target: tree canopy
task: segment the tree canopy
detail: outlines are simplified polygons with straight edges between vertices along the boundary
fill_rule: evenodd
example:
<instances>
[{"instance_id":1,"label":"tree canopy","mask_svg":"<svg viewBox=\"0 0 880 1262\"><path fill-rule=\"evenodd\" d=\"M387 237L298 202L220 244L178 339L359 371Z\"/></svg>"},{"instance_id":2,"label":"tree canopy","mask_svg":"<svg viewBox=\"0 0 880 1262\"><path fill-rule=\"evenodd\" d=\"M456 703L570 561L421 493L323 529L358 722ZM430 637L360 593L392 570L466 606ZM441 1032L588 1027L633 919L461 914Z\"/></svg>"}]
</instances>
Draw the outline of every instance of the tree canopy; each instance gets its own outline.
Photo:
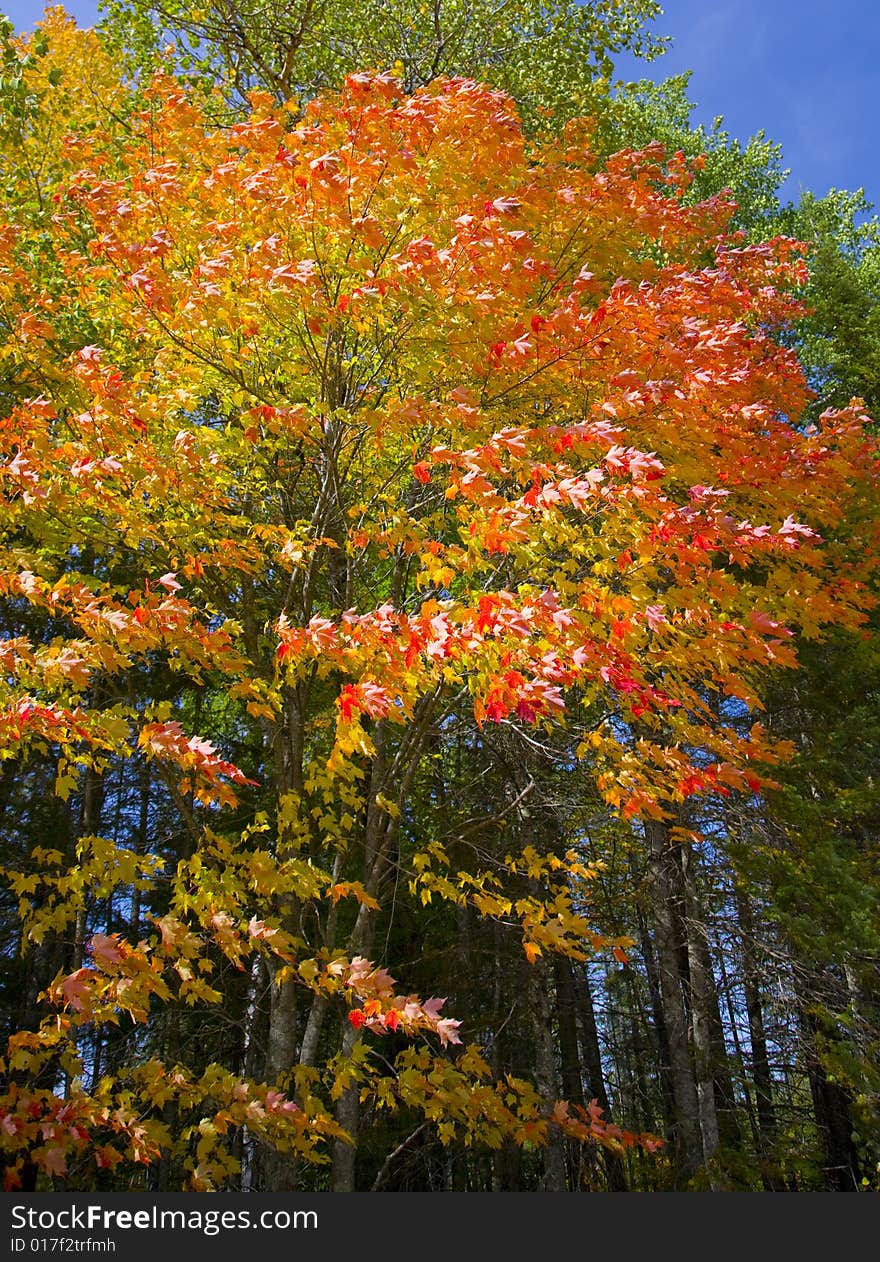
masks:
<instances>
[{"instance_id":1,"label":"tree canopy","mask_svg":"<svg viewBox=\"0 0 880 1262\"><path fill-rule=\"evenodd\" d=\"M133 7L129 39L142 71L121 73L117 45L53 12L31 40L8 40L2 164L11 174L0 241L4 419L0 422L2 649L0 747L9 959L20 963L3 1008L9 1036L1 1139L8 1185L381 1189L410 1163L416 1187L810 1185L810 1162L783 1132L782 1083L767 1046L792 1059L785 1116L811 1091L816 1139L861 1171L876 1135L867 1085L876 1005L867 967L833 947L810 954L796 911L806 881L828 935L861 921L851 945L863 964L873 958L869 766L844 776L820 747L827 708L814 674L859 642L871 678L877 445L861 397L816 401L802 362L841 384L871 376L870 332L831 313L868 303L865 250L835 248L854 215L845 198L805 207L824 233L817 312L807 318L808 248L755 200L749 224L728 191L705 187L706 159L654 141L607 151L627 111L561 120L530 47L567 49L582 74L633 39L652 5L545 6L422 6L414 25L388 5L366 10L360 43L326 43L336 8L269 9ZM166 29L214 41L204 59L157 64L135 34ZM770 957L794 1017L768 1036ZM642 1040L653 1041L659 1087L631 1083ZM716 144L737 171L773 157ZM609 999L597 1019L598 969ZM568 82L551 57L546 83Z\"/></svg>"}]
</instances>

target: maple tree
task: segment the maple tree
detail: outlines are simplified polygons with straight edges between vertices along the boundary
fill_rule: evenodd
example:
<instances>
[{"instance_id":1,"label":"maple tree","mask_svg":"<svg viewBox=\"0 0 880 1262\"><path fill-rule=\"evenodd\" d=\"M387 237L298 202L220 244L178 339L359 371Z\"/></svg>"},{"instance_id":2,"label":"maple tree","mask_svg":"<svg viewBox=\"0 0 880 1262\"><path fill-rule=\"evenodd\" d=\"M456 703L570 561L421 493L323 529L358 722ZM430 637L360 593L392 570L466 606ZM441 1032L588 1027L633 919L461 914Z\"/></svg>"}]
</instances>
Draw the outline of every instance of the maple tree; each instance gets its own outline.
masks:
<instances>
[{"instance_id":1,"label":"maple tree","mask_svg":"<svg viewBox=\"0 0 880 1262\"><path fill-rule=\"evenodd\" d=\"M872 452L860 401L801 426L809 394L795 355L776 335L797 314L803 247L786 237L752 245L728 229L733 206L724 195L689 204L692 164L658 146L597 159L588 122L574 121L560 137L528 141L509 97L466 79L444 79L408 94L391 73L357 73L299 113L253 90L248 117L227 125L171 75L125 89L91 38L57 16L46 24L53 46L27 69L51 102L53 56L92 75L100 121L58 138L51 172L19 160L44 148L53 110L40 107L5 140L7 159L32 175L11 199L0 241L3 350L9 386L2 432L2 589L16 632L4 638L0 753L7 764L49 763L57 801L82 798L81 826L66 848L39 847L5 876L18 905L23 949L67 940L33 1025L11 1035L2 1137L9 1187L35 1168L54 1177L165 1162L193 1189L219 1187L240 1169L244 1145L258 1146L274 1188L332 1159L334 1188L353 1188L362 1110L416 1116L447 1144L542 1148L548 1187L560 1180L561 1140L598 1143L613 1153L658 1142L612 1125L600 1104L561 1099L548 1056L531 1079L495 1072L486 1045L437 999L400 989L383 965L396 914L445 905L516 931L527 966L628 954L630 937L597 930L591 894L602 872L572 836L524 827L530 787L447 835L435 772L452 736L476 749L502 729L559 743L605 804L647 837L655 824L689 844L684 806L762 790L790 750L756 721L768 670L797 665L793 638L862 625L872 558L870 519L851 529L872 491ZM131 1039L113 1072L97 1072L99 1039L124 1023L147 1032L163 1007L177 1022L218 1007L238 974L251 1007L261 977L271 988L262 1077L249 1041L240 1071L220 1062L188 1067L170 1035L160 1056ZM129 766L161 788L168 809L150 846L101 835L94 803L103 783ZM503 838L497 855L465 840L487 821Z\"/></svg>"}]
</instances>

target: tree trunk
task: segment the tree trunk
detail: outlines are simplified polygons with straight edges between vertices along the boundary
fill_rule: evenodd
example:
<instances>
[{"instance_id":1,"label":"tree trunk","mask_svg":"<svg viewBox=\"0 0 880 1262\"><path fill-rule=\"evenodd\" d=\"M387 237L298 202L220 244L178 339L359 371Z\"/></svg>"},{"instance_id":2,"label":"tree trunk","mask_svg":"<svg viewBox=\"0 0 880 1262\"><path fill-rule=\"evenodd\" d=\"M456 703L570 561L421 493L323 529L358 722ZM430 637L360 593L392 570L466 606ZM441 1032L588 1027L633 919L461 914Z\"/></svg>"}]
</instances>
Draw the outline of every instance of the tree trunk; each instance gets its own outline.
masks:
<instances>
[{"instance_id":1,"label":"tree trunk","mask_svg":"<svg viewBox=\"0 0 880 1262\"><path fill-rule=\"evenodd\" d=\"M682 946L677 928L682 922L682 878L680 862L669 840L668 829L659 821L649 820L645 822L645 834L648 845L648 886L654 923L659 986L668 1046L670 1077L675 1113L671 1137L675 1158L677 1186L686 1186L703 1163L702 1133L700 1123L700 1106L688 1038L688 1021L680 965Z\"/></svg>"},{"instance_id":2,"label":"tree trunk","mask_svg":"<svg viewBox=\"0 0 880 1262\"><path fill-rule=\"evenodd\" d=\"M819 1021L803 1000L799 1015L806 1053L807 1068L816 1124L825 1160L823 1171L826 1188L830 1191L847 1192L860 1192L860 1160L852 1138L853 1127L848 1094L840 1085L829 1078L821 1059L821 1035Z\"/></svg>"},{"instance_id":3,"label":"tree trunk","mask_svg":"<svg viewBox=\"0 0 880 1262\"><path fill-rule=\"evenodd\" d=\"M556 998L556 1012L561 1062L560 1081L563 1097L573 1105L583 1107L585 1103L583 1092L582 1072L578 1040L575 983L571 961L567 956L556 955L554 959L554 971ZM565 1146L570 1185L573 1190L581 1190L583 1183L584 1149L581 1143L569 1143Z\"/></svg>"},{"instance_id":4,"label":"tree trunk","mask_svg":"<svg viewBox=\"0 0 880 1262\"><path fill-rule=\"evenodd\" d=\"M349 1135L351 1143L336 1139L333 1146L331 1188L333 1192L355 1192L355 1169L360 1112L359 1085L355 1084L343 1090L336 1108L336 1119ZM347 1014L342 1017L344 1025L342 1037L342 1057L347 1060L352 1054L360 1034L348 1020Z\"/></svg>"},{"instance_id":5,"label":"tree trunk","mask_svg":"<svg viewBox=\"0 0 880 1262\"><path fill-rule=\"evenodd\" d=\"M653 1037L655 1058L658 1068L662 1113L667 1132L670 1133L674 1123L675 1109L670 1076L670 1057L661 996L659 976L654 949L642 909L638 904L636 910L641 952L645 966L651 1009L652 1021L651 1032Z\"/></svg>"},{"instance_id":6,"label":"tree trunk","mask_svg":"<svg viewBox=\"0 0 880 1262\"><path fill-rule=\"evenodd\" d=\"M590 982L586 967L582 967L577 973L576 1003L580 1021L583 1061L587 1074L589 1098L595 1099L603 1110L603 1115L608 1118L610 1104L604 1077L596 1016ZM622 1160L618 1155L608 1150L603 1150L602 1157L605 1176L610 1191L627 1191L626 1171Z\"/></svg>"},{"instance_id":7,"label":"tree trunk","mask_svg":"<svg viewBox=\"0 0 880 1262\"><path fill-rule=\"evenodd\" d=\"M549 971L543 960L539 959L531 967L529 975L530 1006L535 1053L535 1075L536 1085L548 1108L559 1098L559 1081L556 1068L549 996ZM540 1191L563 1192L568 1191L563 1140L552 1123L548 1133L548 1141L543 1150L544 1172Z\"/></svg>"},{"instance_id":8,"label":"tree trunk","mask_svg":"<svg viewBox=\"0 0 880 1262\"><path fill-rule=\"evenodd\" d=\"M90 766L85 770L82 806L77 839L95 835L99 829L104 797L104 787L101 775ZM85 901L78 910L75 923L73 949L71 963L71 972L82 968L88 920L88 907ZM72 837L72 850L76 843ZM71 853L71 861L75 860L75 855Z\"/></svg>"},{"instance_id":9,"label":"tree trunk","mask_svg":"<svg viewBox=\"0 0 880 1262\"><path fill-rule=\"evenodd\" d=\"M776 1121L768 1053L763 1017L760 986L760 975L755 956L754 922L750 899L745 891L737 886L735 894L737 913L742 935L741 946L744 994L751 1052L751 1075L754 1082L760 1147L759 1153L765 1187L769 1184L772 1190L779 1190L779 1181L772 1169L773 1154L776 1142Z\"/></svg>"},{"instance_id":10,"label":"tree trunk","mask_svg":"<svg viewBox=\"0 0 880 1262\"><path fill-rule=\"evenodd\" d=\"M718 1149L720 1140L715 1094L714 1039L713 1016L715 1026L720 1023L704 913L700 903L696 885L695 858L691 846L686 843L677 848L681 866L685 907L685 925L690 991L690 1006L693 1054L704 1159L709 1160Z\"/></svg>"},{"instance_id":11,"label":"tree trunk","mask_svg":"<svg viewBox=\"0 0 880 1262\"><path fill-rule=\"evenodd\" d=\"M270 1009L266 1051L265 1074L267 1082L278 1085L284 1090L289 1086L285 1077L292 1068L297 1040L297 998L295 984L290 981L277 982L273 975L270 991ZM291 1154L273 1151L267 1154L265 1165L265 1177L267 1190L274 1192L286 1192L295 1190L297 1185L296 1164Z\"/></svg>"}]
</instances>

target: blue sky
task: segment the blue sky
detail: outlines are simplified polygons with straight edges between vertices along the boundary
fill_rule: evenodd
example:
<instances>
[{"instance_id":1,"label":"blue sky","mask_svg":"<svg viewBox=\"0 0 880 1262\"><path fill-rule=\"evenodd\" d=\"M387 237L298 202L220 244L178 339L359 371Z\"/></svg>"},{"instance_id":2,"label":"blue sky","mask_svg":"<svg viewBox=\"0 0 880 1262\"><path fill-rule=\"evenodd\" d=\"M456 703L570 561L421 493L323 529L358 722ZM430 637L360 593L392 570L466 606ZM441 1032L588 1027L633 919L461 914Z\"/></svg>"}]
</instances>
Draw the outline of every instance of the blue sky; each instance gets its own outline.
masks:
<instances>
[{"instance_id":1,"label":"blue sky","mask_svg":"<svg viewBox=\"0 0 880 1262\"><path fill-rule=\"evenodd\" d=\"M693 121L709 123L721 114L731 135L744 139L760 130L783 147L784 164L793 172L783 192L794 199L802 188L823 195L830 187L854 189L862 187L880 212L880 0L660 0L665 14L653 24L656 33L674 36L670 51L647 67L632 58L618 59L617 77L659 79L691 69L690 95L697 105Z\"/></svg>"},{"instance_id":2,"label":"blue sky","mask_svg":"<svg viewBox=\"0 0 880 1262\"><path fill-rule=\"evenodd\" d=\"M723 115L728 131L742 140L760 130L782 144L785 164L792 172L783 194L795 199L802 188L822 195L831 187L855 189L861 186L880 211L880 146L877 127L880 114L880 0L661 0L665 14L654 25L658 33L673 36L671 51L648 66L631 58L620 58L616 68L618 78L661 78L692 69L690 94L697 106L693 121L710 123L716 115ZM22 30L34 25L44 6L31 0L0 0L0 6ZM95 20L96 0L68 0L67 8L85 25Z\"/></svg>"}]
</instances>

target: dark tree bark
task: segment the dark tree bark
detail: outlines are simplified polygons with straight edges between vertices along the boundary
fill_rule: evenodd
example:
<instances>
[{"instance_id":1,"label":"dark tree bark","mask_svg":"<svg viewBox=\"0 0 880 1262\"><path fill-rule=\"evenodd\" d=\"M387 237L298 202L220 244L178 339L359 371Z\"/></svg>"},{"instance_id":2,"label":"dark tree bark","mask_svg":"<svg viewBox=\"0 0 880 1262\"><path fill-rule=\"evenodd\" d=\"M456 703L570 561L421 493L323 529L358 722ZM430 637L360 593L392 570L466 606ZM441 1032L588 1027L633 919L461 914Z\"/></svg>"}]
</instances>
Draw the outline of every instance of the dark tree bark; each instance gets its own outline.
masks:
<instances>
[{"instance_id":1,"label":"dark tree bark","mask_svg":"<svg viewBox=\"0 0 880 1262\"><path fill-rule=\"evenodd\" d=\"M602 1107L604 1116L609 1117L610 1103L603 1069L597 1021L589 977L586 968L577 970L576 1003L580 1025L583 1062L587 1077L587 1095ZM627 1191L626 1171L620 1156L606 1150L602 1155L602 1162L609 1191Z\"/></svg>"},{"instance_id":2,"label":"dark tree bark","mask_svg":"<svg viewBox=\"0 0 880 1262\"><path fill-rule=\"evenodd\" d=\"M645 834L648 845L648 887L654 924L659 985L669 1056L670 1080L674 1104L674 1120L671 1134L678 1186L685 1186L704 1162L699 1099L688 1037L688 1020L681 966L682 944L679 927L683 922L683 896L680 861L670 840L667 828L657 821L650 820L645 823Z\"/></svg>"},{"instance_id":3,"label":"dark tree bark","mask_svg":"<svg viewBox=\"0 0 880 1262\"><path fill-rule=\"evenodd\" d=\"M825 1185L829 1191L858 1192L862 1175L859 1155L852 1138L853 1125L850 1100L846 1090L830 1078L822 1061L821 1046L823 1035L820 1023L807 1000L802 999L800 1016L814 1116L824 1156L823 1173Z\"/></svg>"},{"instance_id":4,"label":"dark tree bark","mask_svg":"<svg viewBox=\"0 0 880 1262\"><path fill-rule=\"evenodd\" d=\"M754 1085L763 1181L772 1190L779 1190L780 1182L772 1169L777 1129L772 1083L762 1005L759 968L757 963L753 911L748 894L738 886L735 895L738 920L741 932L741 947L743 986L751 1052L751 1075Z\"/></svg>"},{"instance_id":5,"label":"dark tree bark","mask_svg":"<svg viewBox=\"0 0 880 1262\"><path fill-rule=\"evenodd\" d=\"M542 959L531 966L530 973L530 1012L534 1045L536 1086L545 1100L554 1101L560 1097L560 1085L556 1067L549 990L549 970ZM544 1172L540 1191L563 1192L568 1190L563 1142L557 1128L551 1127L547 1142L543 1149Z\"/></svg>"}]
</instances>

